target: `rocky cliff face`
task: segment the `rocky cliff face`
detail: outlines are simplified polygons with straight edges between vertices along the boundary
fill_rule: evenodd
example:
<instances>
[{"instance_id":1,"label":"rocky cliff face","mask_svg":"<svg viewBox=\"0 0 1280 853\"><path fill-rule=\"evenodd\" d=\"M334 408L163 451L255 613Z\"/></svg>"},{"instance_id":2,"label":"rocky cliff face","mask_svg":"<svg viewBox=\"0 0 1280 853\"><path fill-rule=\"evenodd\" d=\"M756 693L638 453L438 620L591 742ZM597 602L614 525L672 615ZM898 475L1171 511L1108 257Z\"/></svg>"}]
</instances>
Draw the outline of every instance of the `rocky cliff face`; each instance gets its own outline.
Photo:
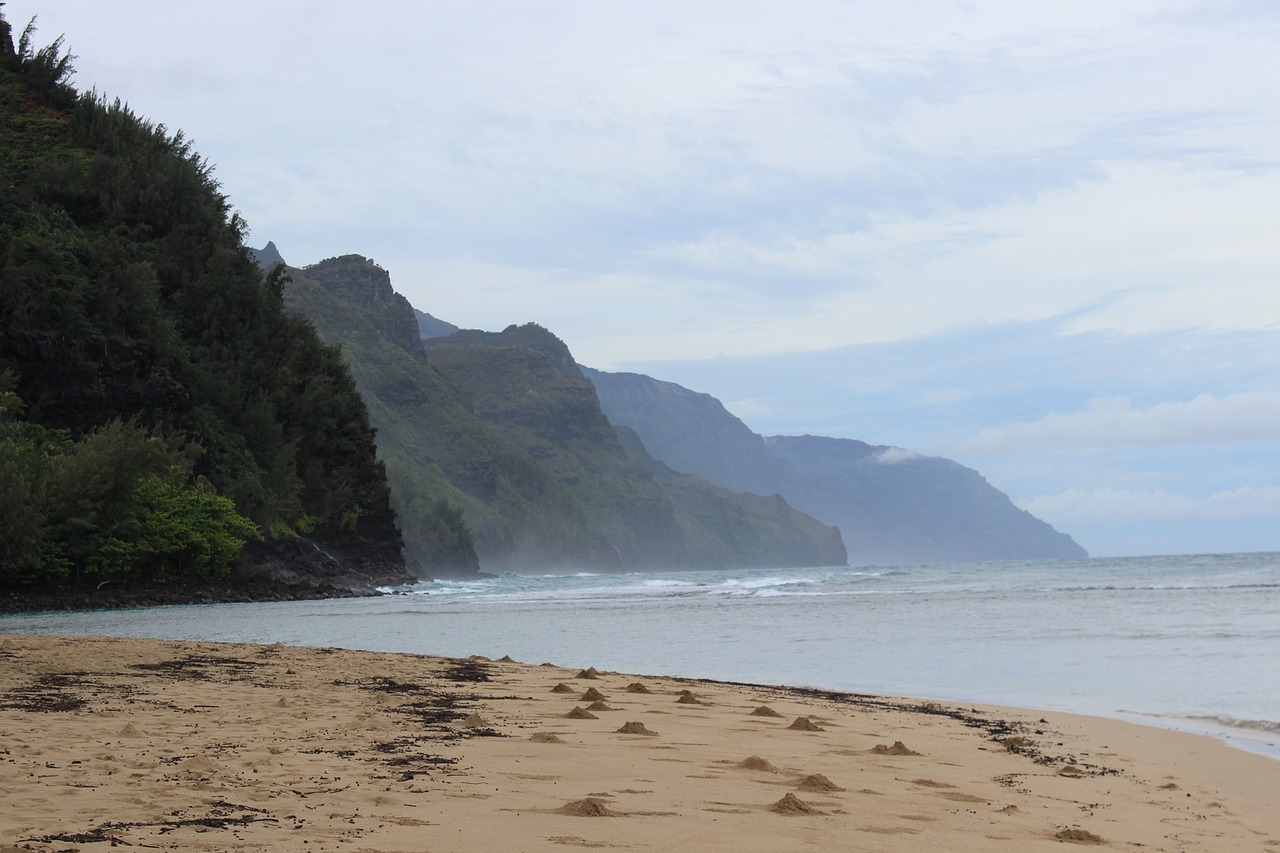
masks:
<instances>
[{"instance_id":1,"label":"rocky cliff face","mask_svg":"<svg viewBox=\"0 0 1280 853\"><path fill-rule=\"evenodd\" d=\"M1068 536L1014 505L1005 494L991 486L979 473L949 459L925 456L893 447L869 445L859 441L810 436L792 437L767 437L767 446L795 472L788 490L802 507L821 508L821 516L842 529L856 559L873 563L932 562L1042 558L1083 558L1088 554Z\"/></svg>"},{"instance_id":2,"label":"rocky cliff face","mask_svg":"<svg viewBox=\"0 0 1280 853\"><path fill-rule=\"evenodd\" d=\"M676 470L699 475L727 488L764 495L778 493L792 472L786 464L767 447L765 440L727 410L716 397L640 374L605 372L583 367L583 372L596 388L602 406L611 421L634 429L642 438L649 452Z\"/></svg>"},{"instance_id":3,"label":"rocky cliff face","mask_svg":"<svg viewBox=\"0 0 1280 853\"><path fill-rule=\"evenodd\" d=\"M677 468L735 489L784 496L793 506L840 528L852 563L909 563L1032 558L1075 558L1087 555L1071 538L1020 509L973 470L946 459L856 441L810 436L765 438L754 433L712 397L642 375L586 370L611 421L634 428L654 456Z\"/></svg>"},{"instance_id":4,"label":"rocky cliff face","mask_svg":"<svg viewBox=\"0 0 1280 853\"><path fill-rule=\"evenodd\" d=\"M459 327L414 308L414 314L417 320L419 334L422 339L447 336L459 331Z\"/></svg>"},{"instance_id":5,"label":"rocky cliff face","mask_svg":"<svg viewBox=\"0 0 1280 853\"><path fill-rule=\"evenodd\" d=\"M792 509L781 499L759 500L675 473L621 436L602 411L593 385L585 377L566 346L550 332L532 323L495 333L467 331L424 342L427 362L467 388L475 415L521 447L556 477L582 507L595 536L605 535L592 559L625 568L687 568L718 566L777 566L843 563L844 551L837 532Z\"/></svg>"},{"instance_id":6,"label":"rocky cliff face","mask_svg":"<svg viewBox=\"0 0 1280 853\"><path fill-rule=\"evenodd\" d=\"M333 587L367 594L379 587L414 583L419 579L406 563L401 538L374 534L385 529L396 530L395 519L388 509L388 517L368 524L369 533L362 534L348 531L327 529L294 538L280 538L248 544L238 576L253 580L259 579L295 587Z\"/></svg>"},{"instance_id":7,"label":"rocky cliff face","mask_svg":"<svg viewBox=\"0 0 1280 853\"><path fill-rule=\"evenodd\" d=\"M346 255L329 259L306 268L306 276L341 301L360 309L363 317L374 325L380 335L390 343L410 353L421 352L418 321L410 303L393 289L388 271L359 255Z\"/></svg>"},{"instance_id":8,"label":"rocky cliff face","mask_svg":"<svg viewBox=\"0 0 1280 853\"><path fill-rule=\"evenodd\" d=\"M309 317L326 340L339 342L378 431L378 443L410 554L419 555L426 573L439 576L473 575L481 564L488 571L604 570L844 563L844 550L837 531L800 513L779 499L740 495L667 468L617 431L602 412L593 386L581 373L566 345L545 329L529 323L496 333L466 331L405 343L406 329L419 326L424 316L391 290L386 274L367 260L346 256L296 270L285 294L290 308ZM470 561L452 558L463 551L467 535L475 542Z\"/></svg>"}]
</instances>

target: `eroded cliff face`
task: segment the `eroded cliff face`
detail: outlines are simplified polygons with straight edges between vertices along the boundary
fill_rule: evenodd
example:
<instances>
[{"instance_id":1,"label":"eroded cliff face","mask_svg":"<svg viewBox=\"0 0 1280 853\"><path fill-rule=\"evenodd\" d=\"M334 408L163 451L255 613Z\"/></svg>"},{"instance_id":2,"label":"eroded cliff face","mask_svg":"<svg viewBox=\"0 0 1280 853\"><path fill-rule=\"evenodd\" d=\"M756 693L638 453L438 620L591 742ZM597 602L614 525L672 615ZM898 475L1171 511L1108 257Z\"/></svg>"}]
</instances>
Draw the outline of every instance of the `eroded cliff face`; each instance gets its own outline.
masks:
<instances>
[{"instance_id":1,"label":"eroded cliff face","mask_svg":"<svg viewBox=\"0 0 1280 853\"><path fill-rule=\"evenodd\" d=\"M363 532L329 528L298 536L251 543L245 547L237 576L247 580L265 580L277 584L309 588L333 587L361 593L373 593L377 588L415 583L419 579L405 557L393 514L388 507L383 519L368 519ZM384 534L388 530L397 532L395 536Z\"/></svg>"},{"instance_id":2,"label":"eroded cliff face","mask_svg":"<svg viewBox=\"0 0 1280 853\"><path fill-rule=\"evenodd\" d=\"M416 354L421 351L418 320L410 303L392 287L389 272L366 258L353 254L331 258L308 267L305 272L307 278L327 291L338 300L360 309L362 318L373 325L379 335L389 343L407 352Z\"/></svg>"},{"instance_id":3,"label":"eroded cliff face","mask_svg":"<svg viewBox=\"0 0 1280 853\"><path fill-rule=\"evenodd\" d=\"M384 273L369 261L346 256L296 270L285 295L291 308L309 317L326 340L343 342L343 352L368 406L410 554L419 555L426 573L443 576L473 575L480 566L489 571L673 569L712 566L813 565L844 562L839 533L777 500L741 495L671 470L650 457L636 441L634 452L602 412L596 394L562 341L536 324L510 327L499 333L460 331L405 343L405 330L423 317L392 291ZM456 559L465 543L457 534L460 521L473 538L479 565Z\"/></svg>"},{"instance_id":4,"label":"eroded cliff face","mask_svg":"<svg viewBox=\"0 0 1280 853\"><path fill-rule=\"evenodd\" d=\"M474 414L532 455L571 492L604 539L593 559L624 568L690 568L720 566L785 566L843 564L845 553L837 531L791 508L784 499L739 494L696 478L679 474L655 459L605 416L594 388L561 340L534 323L494 333L467 331L425 342L427 361L469 390Z\"/></svg>"},{"instance_id":5,"label":"eroded cliff face","mask_svg":"<svg viewBox=\"0 0 1280 853\"><path fill-rule=\"evenodd\" d=\"M974 470L946 458L927 456L893 447L871 445L853 440L811 436L766 437L767 446L794 470L791 489L801 507L820 508L824 517L841 527L851 545L851 553L866 562L884 563L1027 559L1069 559L1086 557L1088 553L1067 535L1021 509Z\"/></svg>"},{"instance_id":6,"label":"eroded cliff face","mask_svg":"<svg viewBox=\"0 0 1280 853\"><path fill-rule=\"evenodd\" d=\"M428 364L456 380L468 390L474 415L500 428L536 458L549 459L573 455L567 451L577 443L625 462L626 454L618 442L613 427L601 409L593 387L578 370L566 346L548 331L532 325L509 327L501 333L466 331L425 342Z\"/></svg>"},{"instance_id":7,"label":"eroded cliff face","mask_svg":"<svg viewBox=\"0 0 1280 853\"><path fill-rule=\"evenodd\" d=\"M753 432L712 397L642 375L584 370L597 389L602 406L612 421L634 428L652 454L677 469L732 488L763 494L781 494L795 507L839 528L852 563L911 563L1032 558L1078 558L1087 553L1068 536L1017 507L976 472L953 461L859 441L812 436L765 438Z\"/></svg>"}]
</instances>

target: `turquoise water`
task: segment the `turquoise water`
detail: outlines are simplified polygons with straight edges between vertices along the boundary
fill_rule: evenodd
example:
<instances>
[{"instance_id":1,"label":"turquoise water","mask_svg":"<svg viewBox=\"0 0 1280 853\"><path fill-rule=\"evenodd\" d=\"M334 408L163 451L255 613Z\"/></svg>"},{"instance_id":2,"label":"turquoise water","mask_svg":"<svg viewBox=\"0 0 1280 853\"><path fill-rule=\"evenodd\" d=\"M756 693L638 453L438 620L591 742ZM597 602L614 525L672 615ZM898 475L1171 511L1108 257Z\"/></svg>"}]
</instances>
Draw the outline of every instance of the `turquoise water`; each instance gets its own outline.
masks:
<instances>
[{"instance_id":1,"label":"turquoise water","mask_svg":"<svg viewBox=\"0 0 1280 853\"><path fill-rule=\"evenodd\" d=\"M530 576L513 574L482 581L425 583L379 598L0 616L0 632L109 635L316 645L461 656L475 653L571 666L798 685L1109 715L1217 734L1237 745L1280 756L1280 553L1050 561L1019 561L925 566Z\"/></svg>"}]
</instances>

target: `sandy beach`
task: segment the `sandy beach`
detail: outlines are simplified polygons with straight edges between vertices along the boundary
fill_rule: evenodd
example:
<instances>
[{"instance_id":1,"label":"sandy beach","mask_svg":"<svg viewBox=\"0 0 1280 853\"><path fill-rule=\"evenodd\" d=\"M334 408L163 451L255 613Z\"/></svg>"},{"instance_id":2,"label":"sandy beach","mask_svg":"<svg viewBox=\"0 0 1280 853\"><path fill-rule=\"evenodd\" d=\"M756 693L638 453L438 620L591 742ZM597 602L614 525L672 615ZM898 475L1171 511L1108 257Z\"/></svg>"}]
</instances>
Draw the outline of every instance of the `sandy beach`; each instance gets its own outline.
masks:
<instances>
[{"instance_id":1,"label":"sandy beach","mask_svg":"<svg viewBox=\"0 0 1280 853\"><path fill-rule=\"evenodd\" d=\"M1201 737L1102 719L884 697L594 671L588 650L570 669L539 662L446 658L327 649L142 640L6 635L0 646L0 850L89 851L115 846L166 850L357 851L531 851L573 848L734 851L1063 850L1062 845L1157 851L1280 850L1280 763Z\"/></svg>"}]
</instances>

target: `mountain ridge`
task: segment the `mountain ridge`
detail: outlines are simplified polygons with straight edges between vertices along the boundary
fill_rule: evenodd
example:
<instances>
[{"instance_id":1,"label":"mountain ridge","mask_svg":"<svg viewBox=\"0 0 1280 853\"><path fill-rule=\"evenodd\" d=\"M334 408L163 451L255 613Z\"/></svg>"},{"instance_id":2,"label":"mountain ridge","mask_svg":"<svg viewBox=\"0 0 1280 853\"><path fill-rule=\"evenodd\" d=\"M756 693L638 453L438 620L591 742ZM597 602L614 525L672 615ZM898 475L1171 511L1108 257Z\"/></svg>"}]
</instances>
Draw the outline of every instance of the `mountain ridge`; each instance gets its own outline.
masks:
<instances>
[{"instance_id":1,"label":"mountain ridge","mask_svg":"<svg viewBox=\"0 0 1280 853\"><path fill-rule=\"evenodd\" d=\"M1073 539L1016 506L977 472L951 460L854 440L812 436L759 436L711 396L640 374L583 370L595 385L609 419L634 429L654 456L679 469L745 492L783 495L793 506L841 529L851 561L869 563L913 563L1032 558L1080 558L1088 555Z\"/></svg>"},{"instance_id":2,"label":"mountain ridge","mask_svg":"<svg viewBox=\"0 0 1280 853\"><path fill-rule=\"evenodd\" d=\"M712 566L812 565L845 561L838 532L778 501L736 494L704 480L672 471L615 428L601 411L595 391L562 341L537 324L513 325L499 333L464 330L423 339L420 323L424 314L393 290L387 271L355 254L290 269L285 294L290 310L308 317L325 340L340 345L379 433L379 447L409 550L434 575L470 576L479 571L626 570ZM475 559L441 560L432 543L443 533L455 546L471 539Z\"/></svg>"}]
</instances>

